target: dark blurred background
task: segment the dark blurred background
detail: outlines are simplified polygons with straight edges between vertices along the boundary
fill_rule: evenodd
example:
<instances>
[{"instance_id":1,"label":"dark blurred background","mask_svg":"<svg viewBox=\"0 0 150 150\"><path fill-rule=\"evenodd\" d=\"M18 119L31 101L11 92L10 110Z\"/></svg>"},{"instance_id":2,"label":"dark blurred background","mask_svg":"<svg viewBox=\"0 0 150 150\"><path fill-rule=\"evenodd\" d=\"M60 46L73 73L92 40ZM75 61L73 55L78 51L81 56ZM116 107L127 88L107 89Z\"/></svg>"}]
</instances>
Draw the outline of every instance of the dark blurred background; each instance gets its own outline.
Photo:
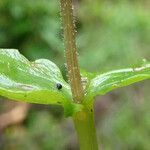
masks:
<instances>
[{"instance_id":1,"label":"dark blurred background","mask_svg":"<svg viewBox=\"0 0 150 150\"><path fill-rule=\"evenodd\" d=\"M128 67L139 63L144 59L150 59L150 0L74 0L76 21L78 50L79 50L79 59L81 68L91 72L102 72L110 70ZM64 63L65 63L63 42L59 8L59 0L0 0L0 48L16 48L30 60L34 60L40 58L46 58L56 63L61 69L65 77L65 70ZM73 150L77 150L78 146L74 129L71 119L64 119L62 108L57 106L47 106L14 102L1 97L0 104L0 150ZM150 81L147 80L124 88L118 89L104 96L96 98L95 109L95 118L96 122L98 139L101 147L105 150L150 150L150 115L149 111L150 101L149 95L150 87Z\"/></svg>"}]
</instances>

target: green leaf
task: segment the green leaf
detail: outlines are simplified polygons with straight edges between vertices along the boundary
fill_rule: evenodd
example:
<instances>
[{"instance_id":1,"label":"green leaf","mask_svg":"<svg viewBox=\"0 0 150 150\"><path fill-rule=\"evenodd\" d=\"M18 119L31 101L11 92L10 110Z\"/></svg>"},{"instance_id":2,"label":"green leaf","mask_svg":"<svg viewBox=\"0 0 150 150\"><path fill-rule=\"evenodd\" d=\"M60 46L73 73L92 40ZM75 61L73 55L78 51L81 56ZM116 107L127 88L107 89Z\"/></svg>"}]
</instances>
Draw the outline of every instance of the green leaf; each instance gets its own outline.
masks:
<instances>
[{"instance_id":1,"label":"green leaf","mask_svg":"<svg viewBox=\"0 0 150 150\"><path fill-rule=\"evenodd\" d=\"M40 59L33 62L31 62L28 60L17 51L19 50L11 49L0 49L0 95L8 98L20 101L43 104L57 104L68 105L68 103L71 103L71 91L69 86L64 80L58 67L52 62L48 60L44 59ZM59 89L57 88L57 84L61 84L63 88Z\"/></svg>"},{"instance_id":2,"label":"green leaf","mask_svg":"<svg viewBox=\"0 0 150 150\"><path fill-rule=\"evenodd\" d=\"M146 63L141 66L140 67L124 69L112 71L102 74L98 75L90 81L88 88L87 86L86 99L91 99L96 96L99 95L103 95L112 90L117 88L126 86L134 83L140 81L150 78L150 63Z\"/></svg>"}]
</instances>

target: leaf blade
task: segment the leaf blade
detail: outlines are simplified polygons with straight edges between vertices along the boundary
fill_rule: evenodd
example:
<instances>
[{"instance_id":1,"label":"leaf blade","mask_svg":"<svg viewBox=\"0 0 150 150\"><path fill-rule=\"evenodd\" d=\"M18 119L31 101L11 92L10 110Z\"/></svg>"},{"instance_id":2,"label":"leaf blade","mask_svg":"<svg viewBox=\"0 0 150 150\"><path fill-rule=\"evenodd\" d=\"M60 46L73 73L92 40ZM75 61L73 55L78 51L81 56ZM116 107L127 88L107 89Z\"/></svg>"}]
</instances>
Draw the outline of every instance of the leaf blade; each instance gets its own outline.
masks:
<instances>
[{"instance_id":1,"label":"leaf blade","mask_svg":"<svg viewBox=\"0 0 150 150\"><path fill-rule=\"evenodd\" d=\"M86 97L89 99L90 99L98 95L103 95L114 89L121 87L127 86L134 83L150 78L150 63L147 63L139 67L133 68L124 69L112 71L99 75L98 75L90 81L90 83L87 89L87 93Z\"/></svg>"},{"instance_id":2,"label":"leaf blade","mask_svg":"<svg viewBox=\"0 0 150 150\"><path fill-rule=\"evenodd\" d=\"M27 102L45 104L63 104L68 103L71 98L71 93L69 85L65 82L58 67L52 62L48 60L44 59L40 59L33 62L31 62L24 57L24 56L20 54L18 50L12 49L0 49L0 95L8 98ZM57 89L57 83L61 84L63 88L60 90Z\"/></svg>"}]
</instances>

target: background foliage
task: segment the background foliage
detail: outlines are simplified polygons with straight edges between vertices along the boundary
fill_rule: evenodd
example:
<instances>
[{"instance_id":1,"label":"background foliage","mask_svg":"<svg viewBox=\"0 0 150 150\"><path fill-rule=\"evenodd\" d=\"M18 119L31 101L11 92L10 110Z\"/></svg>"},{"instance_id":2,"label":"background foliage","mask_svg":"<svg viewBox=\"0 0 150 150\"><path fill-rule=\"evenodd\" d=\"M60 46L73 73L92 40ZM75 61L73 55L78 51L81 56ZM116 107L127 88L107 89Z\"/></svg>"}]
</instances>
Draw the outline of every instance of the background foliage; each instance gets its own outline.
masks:
<instances>
[{"instance_id":1,"label":"background foliage","mask_svg":"<svg viewBox=\"0 0 150 150\"><path fill-rule=\"evenodd\" d=\"M79 52L79 57L81 68L91 71L102 72L115 69L124 68L137 63L145 58L149 60L150 56L149 50L150 44L150 16L148 0L94 0L79 0L81 1L74 0L75 6L76 21L78 33L77 41ZM5 48L18 48L28 59L33 60L40 58L47 58L56 63L61 68L65 77L64 52L63 42L59 11L59 1L53 0L37 0L39 1L29 0L24 1L16 0L0 0L0 47ZM96 99L102 99L96 102L96 117L98 136L102 147L106 150L127 150L148 150L150 147L149 141L150 121L148 112L149 100L149 80L126 88L114 91L107 95ZM73 126L70 121L64 120L61 114L64 111L60 108L55 106L50 106L32 105L25 120L20 124L7 127L0 133L0 149L5 150L22 150L27 149L32 150L37 149L41 150L56 149L77 149ZM5 101L1 97L0 106L1 114L8 110L4 106Z\"/></svg>"}]
</instances>

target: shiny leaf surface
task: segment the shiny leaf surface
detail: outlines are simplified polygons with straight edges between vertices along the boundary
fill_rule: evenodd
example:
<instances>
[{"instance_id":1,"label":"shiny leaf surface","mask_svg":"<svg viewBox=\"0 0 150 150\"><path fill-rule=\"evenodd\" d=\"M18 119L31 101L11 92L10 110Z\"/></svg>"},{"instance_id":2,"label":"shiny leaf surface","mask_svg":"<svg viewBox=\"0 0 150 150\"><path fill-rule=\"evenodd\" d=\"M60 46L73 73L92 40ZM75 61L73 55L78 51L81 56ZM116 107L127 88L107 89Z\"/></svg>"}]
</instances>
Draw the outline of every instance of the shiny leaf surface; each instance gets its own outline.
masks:
<instances>
[{"instance_id":1,"label":"shiny leaf surface","mask_svg":"<svg viewBox=\"0 0 150 150\"><path fill-rule=\"evenodd\" d=\"M98 75L90 81L90 83L88 87L87 88L87 93L86 98L91 99L96 96L99 95L103 95L112 90L117 88L126 86L134 83L140 81L150 78L150 63L146 63L142 65L143 66L132 68L124 69L112 71L102 74Z\"/></svg>"},{"instance_id":2,"label":"shiny leaf surface","mask_svg":"<svg viewBox=\"0 0 150 150\"><path fill-rule=\"evenodd\" d=\"M0 49L0 95L8 98L11 99L27 102L33 103L46 104L60 104L64 105L71 102L71 93L69 85L65 82L58 67L52 62L48 60L44 59L40 59L33 62L31 62L28 60L17 51L19 50L11 49Z\"/></svg>"}]
</instances>

